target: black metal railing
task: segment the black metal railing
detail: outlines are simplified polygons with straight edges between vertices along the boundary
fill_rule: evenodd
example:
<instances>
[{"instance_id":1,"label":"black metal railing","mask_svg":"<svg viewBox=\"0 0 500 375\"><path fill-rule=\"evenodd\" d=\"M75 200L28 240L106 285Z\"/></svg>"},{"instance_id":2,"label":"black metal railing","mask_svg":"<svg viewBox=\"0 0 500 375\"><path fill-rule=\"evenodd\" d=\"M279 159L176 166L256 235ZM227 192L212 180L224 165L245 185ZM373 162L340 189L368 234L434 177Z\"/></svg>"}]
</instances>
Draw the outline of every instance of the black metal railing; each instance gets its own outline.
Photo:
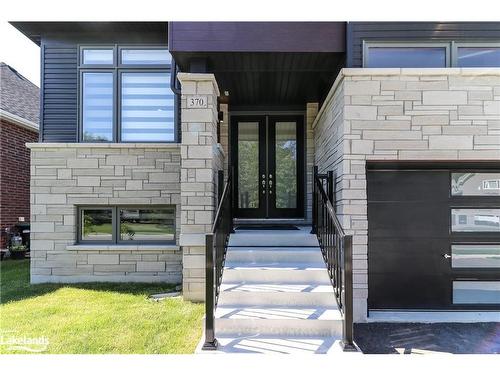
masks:
<instances>
[{"instance_id":1,"label":"black metal railing","mask_svg":"<svg viewBox=\"0 0 500 375\"><path fill-rule=\"evenodd\" d=\"M337 216L334 207L335 197L334 177L332 171L325 174L318 174L318 166L314 166L313 179L312 233L316 234L334 291L338 305L343 317L343 333L342 342L344 351L355 351L356 349L353 340L353 282L352 259L352 235L346 235ZM325 180L327 186L325 190Z\"/></svg>"},{"instance_id":2,"label":"black metal railing","mask_svg":"<svg viewBox=\"0 0 500 375\"><path fill-rule=\"evenodd\" d=\"M206 295L205 308L206 312L205 327L205 341L203 346L203 350L215 350L217 347L217 341L215 337L215 315L226 255L230 235L233 230L232 199L232 178L230 173L228 179L224 185L223 171L219 171L218 178L218 204L211 233L206 234Z\"/></svg>"}]
</instances>

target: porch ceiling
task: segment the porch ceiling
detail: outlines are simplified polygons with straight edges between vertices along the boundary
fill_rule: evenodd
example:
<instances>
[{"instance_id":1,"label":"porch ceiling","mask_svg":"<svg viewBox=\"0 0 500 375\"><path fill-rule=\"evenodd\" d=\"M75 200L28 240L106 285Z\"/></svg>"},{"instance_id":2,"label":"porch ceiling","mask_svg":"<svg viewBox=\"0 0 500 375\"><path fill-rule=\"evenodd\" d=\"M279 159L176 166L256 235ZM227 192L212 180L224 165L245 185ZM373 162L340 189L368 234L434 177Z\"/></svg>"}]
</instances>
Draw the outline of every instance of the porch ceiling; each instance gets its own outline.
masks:
<instances>
[{"instance_id":1,"label":"porch ceiling","mask_svg":"<svg viewBox=\"0 0 500 375\"><path fill-rule=\"evenodd\" d=\"M294 53L272 52L227 52L193 53L174 52L174 57L182 71L189 71L192 61L203 61L207 71L215 74L221 92L229 91L229 103L233 106L250 107L291 106L302 105L307 102L321 101L327 94L337 75L339 70L344 65L345 53Z\"/></svg>"}]
</instances>

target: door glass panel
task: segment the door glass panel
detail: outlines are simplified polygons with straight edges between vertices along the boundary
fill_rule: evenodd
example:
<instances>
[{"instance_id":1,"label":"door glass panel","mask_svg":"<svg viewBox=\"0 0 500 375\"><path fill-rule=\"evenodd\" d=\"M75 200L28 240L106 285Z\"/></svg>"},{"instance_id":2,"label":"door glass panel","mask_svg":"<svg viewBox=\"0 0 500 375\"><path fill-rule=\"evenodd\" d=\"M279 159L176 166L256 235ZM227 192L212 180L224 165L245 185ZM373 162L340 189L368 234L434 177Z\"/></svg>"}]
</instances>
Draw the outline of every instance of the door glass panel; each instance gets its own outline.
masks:
<instances>
[{"instance_id":1,"label":"door glass panel","mask_svg":"<svg viewBox=\"0 0 500 375\"><path fill-rule=\"evenodd\" d=\"M452 231L455 232L500 232L500 209L452 209L451 213Z\"/></svg>"},{"instance_id":2,"label":"door glass panel","mask_svg":"<svg viewBox=\"0 0 500 375\"><path fill-rule=\"evenodd\" d=\"M500 304L500 281L453 281L453 304Z\"/></svg>"},{"instance_id":3,"label":"door glass panel","mask_svg":"<svg viewBox=\"0 0 500 375\"><path fill-rule=\"evenodd\" d=\"M500 196L500 173L452 173L451 184L451 191L453 196Z\"/></svg>"},{"instance_id":4,"label":"door glass panel","mask_svg":"<svg viewBox=\"0 0 500 375\"><path fill-rule=\"evenodd\" d=\"M500 244L477 244L473 245L451 245L452 253L452 268L500 268Z\"/></svg>"},{"instance_id":5,"label":"door glass panel","mask_svg":"<svg viewBox=\"0 0 500 375\"><path fill-rule=\"evenodd\" d=\"M276 208L296 208L297 202L297 151L296 122L276 122L275 131L275 135L276 143L275 147L276 157L276 163L275 180L276 186L275 190L276 194Z\"/></svg>"},{"instance_id":6,"label":"door glass panel","mask_svg":"<svg viewBox=\"0 0 500 375\"><path fill-rule=\"evenodd\" d=\"M238 127L238 208L259 208L259 122L239 122Z\"/></svg>"}]
</instances>

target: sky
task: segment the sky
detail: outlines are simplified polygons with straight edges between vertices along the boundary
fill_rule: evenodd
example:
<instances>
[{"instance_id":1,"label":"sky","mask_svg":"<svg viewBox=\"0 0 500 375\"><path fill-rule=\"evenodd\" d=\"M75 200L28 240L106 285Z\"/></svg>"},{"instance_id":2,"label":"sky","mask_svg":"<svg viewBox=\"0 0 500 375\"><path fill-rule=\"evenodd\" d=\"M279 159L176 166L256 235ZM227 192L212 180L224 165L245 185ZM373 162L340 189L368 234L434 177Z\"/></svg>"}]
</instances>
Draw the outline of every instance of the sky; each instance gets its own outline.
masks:
<instances>
[{"instance_id":1,"label":"sky","mask_svg":"<svg viewBox=\"0 0 500 375\"><path fill-rule=\"evenodd\" d=\"M0 62L3 62L9 65L16 70L22 75L38 86L40 86L40 48L6 21L1 20L0 23Z\"/></svg>"}]
</instances>

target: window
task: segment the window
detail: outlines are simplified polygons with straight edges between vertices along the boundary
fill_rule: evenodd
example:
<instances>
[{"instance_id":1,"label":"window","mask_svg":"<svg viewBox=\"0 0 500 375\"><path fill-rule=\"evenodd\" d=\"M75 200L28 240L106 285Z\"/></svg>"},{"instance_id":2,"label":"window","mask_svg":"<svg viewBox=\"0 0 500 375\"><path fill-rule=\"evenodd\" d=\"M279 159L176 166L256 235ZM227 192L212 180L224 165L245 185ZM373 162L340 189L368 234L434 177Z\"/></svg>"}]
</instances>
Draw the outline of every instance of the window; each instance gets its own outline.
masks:
<instances>
[{"instance_id":1,"label":"window","mask_svg":"<svg viewBox=\"0 0 500 375\"><path fill-rule=\"evenodd\" d=\"M478 172L476 173L469 172L465 173L451 173L451 192L452 196L500 196L500 173L492 173Z\"/></svg>"},{"instance_id":2,"label":"window","mask_svg":"<svg viewBox=\"0 0 500 375\"><path fill-rule=\"evenodd\" d=\"M492 45L483 45L483 46L475 44L457 44L456 51L456 66L461 67L500 67L500 44Z\"/></svg>"},{"instance_id":3,"label":"window","mask_svg":"<svg viewBox=\"0 0 500 375\"><path fill-rule=\"evenodd\" d=\"M500 209L484 209L480 208L472 209L452 209L451 214L452 232L500 232Z\"/></svg>"},{"instance_id":4,"label":"window","mask_svg":"<svg viewBox=\"0 0 500 375\"><path fill-rule=\"evenodd\" d=\"M387 43L381 44L375 43L365 44L364 55L364 67L373 68L392 68L390 67L407 68L419 67L426 68L434 68L445 67L448 65L449 47L447 44L401 44Z\"/></svg>"},{"instance_id":5,"label":"window","mask_svg":"<svg viewBox=\"0 0 500 375\"><path fill-rule=\"evenodd\" d=\"M455 245L455 244L451 246L452 262L452 268L500 268L500 244L465 244Z\"/></svg>"},{"instance_id":6,"label":"window","mask_svg":"<svg viewBox=\"0 0 500 375\"><path fill-rule=\"evenodd\" d=\"M175 239L174 226L175 217L172 210L163 209L163 210L156 209L134 208L123 208L119 210L120 230L120 240L125 241L129 241L133 240L140 241L171 241Z\"/></svg>"},{"instance_id":7,"label":"window","mask_svg":"<svg viewBox=\"0 0 500 375\"><path fill-rule=\"evenodd\" d=\"M86 208L80 210L81 234L81 240L86 241L110 241L113 239L112 222L112 209L108 208Z\"/></svg>"},{"instance_id":8,"label":"window","mask_svg":"<svg viewBox=\"0 0 500 375\"><path fill-rule=\"evenodd\" d=\"M121 49L121 64L126 65L171 65L171 56L167 49Z\"/></svg>"},{"instance_id":9,"label":"window","mask_svg":"<svg viewBox=\"0 0 500 375\"><path fill-rule=\"evenodd\" d=\"M104 46L100 47L80 47L80 141L85 142L176 142L176 110L178 98L170 88L172 58L166 48L155 48ZM120 54L120 61L115 57L118 50Z\"/></svg>"},{"instance_id":10,"label":"window","mask_svg":"<svg viewBox=\"0 0 500 375\"><path fill-rule=\"evenodd\" d=\"M175 211L174 207L137 207L116 206L112 207L79 207L78 234L78 242L127 243L175 242Z\"/></svg>"},{"instance_id":11,"label":"window","mask_svg":"<svg viewBox=\"0 0 500 375\"><path fill-rule=\"evenodd\" d=\"M81 53L81 57L82 65L114 65L114 48L82 48Z\"/></svg>"},{"instance_id":12,"label":"window","mask_svg":"<svg viewBox=\"0 0 500 375\"><path fill-rule=\"evenodd\" d=\"M453 281L453 304L500 304L500 281Z\"/></svg>"},{"instance_id":13,"label":"window","mask_svg":"<svg viewBox=\"0 0 500 375\"><path fill-rule=\"evenodd\" d=\"M403 42L371 42L365 41L363 45L363 67L374 68L428 68L451 67L500 67L500 43L483 43L479 42L465 43L453 41L433 42L424 41L420 42L409 41Z\"/></svg>"},{"instance_id":14,"label":"window","mask_svg":"<svg viewBox=\"0 0 500 375\"><path fill-rule=\"evenodd\" d=\"M82 72L82 98L81 102L82 110L82 135L83 141L100 142L108 142L113 140L113 129L114 107L113 92L114 80L112 72Z\"/></svg>"},{"instance_id":15,"label":"window","mask_svg":"<svg viewBox=\"0 0 500 375\"><path fill-rule=\"evenodd\" d=\"M138 72L128 73L123 72L121 76L121 134L120 138L122 141L153 142L161 142L174 141L174 107L175 97L170 88L170 74L165 72Z\"/></svg>"}]
</instances>

